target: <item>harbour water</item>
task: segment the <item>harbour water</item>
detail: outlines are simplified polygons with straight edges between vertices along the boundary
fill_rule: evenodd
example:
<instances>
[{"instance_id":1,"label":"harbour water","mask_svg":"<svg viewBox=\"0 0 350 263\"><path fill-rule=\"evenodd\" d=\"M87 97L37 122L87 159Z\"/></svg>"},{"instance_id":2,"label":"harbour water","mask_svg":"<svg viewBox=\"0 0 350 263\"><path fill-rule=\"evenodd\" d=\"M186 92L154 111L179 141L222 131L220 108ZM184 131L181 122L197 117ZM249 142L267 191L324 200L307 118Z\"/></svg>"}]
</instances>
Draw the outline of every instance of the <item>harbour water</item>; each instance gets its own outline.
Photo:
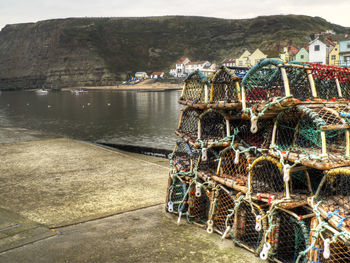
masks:
<instances>
[{"instance_id":1,"label":"harbour water","mask_svg":"<svg viewBox=\"0 0 350 263\"><path fill-rule=\"evenodd\" d=\"M12 126L38 130L61 135L71 138L95 142L100 142L120 144L126 144L166 149L172 149L176 140L174 130L177 126L181 107L177 102L181 91L164 91L160 92L150 91L145 92L137 91L107 91L90 91L84 94L74 95L70 91L50 92L45 96L32 91L22 91L2 92L0 96L0 126Z\"/></svg>"}]
</instances>

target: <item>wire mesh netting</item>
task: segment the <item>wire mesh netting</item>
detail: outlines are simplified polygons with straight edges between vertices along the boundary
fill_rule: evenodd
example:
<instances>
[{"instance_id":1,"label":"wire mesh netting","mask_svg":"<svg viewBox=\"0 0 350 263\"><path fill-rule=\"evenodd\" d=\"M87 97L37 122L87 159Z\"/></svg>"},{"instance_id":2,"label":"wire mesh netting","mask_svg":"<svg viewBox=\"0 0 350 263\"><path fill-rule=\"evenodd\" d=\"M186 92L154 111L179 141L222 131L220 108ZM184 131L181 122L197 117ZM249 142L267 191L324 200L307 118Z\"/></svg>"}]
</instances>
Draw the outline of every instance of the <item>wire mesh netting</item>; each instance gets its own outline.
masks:
<instances>
[{"instance_id":1,"label":"wire mesh netting","mask_svg":"<svg viewBox=\"0 0 350 263\"><path fill-rule=\"evenodd\" d=\"M250 203L246 201L242 201L239 205L234 215L235 220L234 227L232 233L234 242L239 245L243 245L251 250L256 253L259 253L263 245L263 239L267 226L267 222L264 211L255 203ZM256 220L259 215L262 219L260 223L261 225L260 230L256 228Z\"/></svg>"},{"instance_id":2,"label":"wire mesh netting","mask_svg":"<svg viewBox=\"0 0 350 263\"><path fill-rule=\"evenodd\" d=\"M319 188L315 196L315 199L317 202L322 201L318 208L323 210L327 215L328 218L333 219L329 221L335 227L339 228L343 227L350 230L350 168L348 167L346 168L339 168L331 170L327 172L324 178L319 186Z\"/></svg>"},{"instance_id":3,"label":"wire mesh netting","mask_svg":"<svg viewBox=\"0 0 350 263\"><path fill-rule=\"evenodd\" d=\"M286 69L287 77L288 77L290 93L293 97L302 101L312 98L312 94L310 84L308 79L308 75L306 69L297 67L295 66L289 66L284 69Z\"/></svg>"},{"instance_id":4,"label":"wire mesh netting","mask_svg":"<svg viewBox=\"0 0 350 263\"><path fill-rule=\"evenodd\" d=\"M209 98L205 98L206 94L205 93L205 88L209 89L209 85L210 85L205 75L199 71L195 71L189 75L185 81L185 83L182 94L180 100L187 100L195 102L204 103Z\"/></svg>"},{"instance_id":5,"label":"wire mesh netting","mask_svg":"<svg viewBox=\"0 0 350 263\"><path fill-rule=\"evenodd\" d=\"M216 172L220 156L219 157L219 153L222 148L220 147L216 149L211 148L206 150L206 160L203 160L203 158L200 159L198 165L198 171L205 171L209 173L213 174Z\"/></svg>"},{"instance_id":6,"label":"wire mesh netting","mask_svg":"<svg viewBox=\"0 0 350 263\"><path fill-rule=\"evenodd\" d=\"M228 190L224 187L223 186L219 186L219 188L215 196L215 202L214 206L215 211L213 213L213 220L215 228L222 233L224 233L228 225L232 227L234 222L234 218L232 217L228 218L226 222L227 216L231 213L235 206L235 202L234 202L237 192Z\"/></svg>"},{"instance_id":7,"label":"wire mesh netting","mask_svg":"<svg viewBox=\"0 0 350 263\"><path fill-rule=\"evenodd\" d=\"M338 72L337 74L338 74L339 83L341 88L342 97L348 100L350 99L350 69L341 68Z\"/></svg>"},{"instance_id":8,"label":"wire mesh netting","mask_svg":"<svg viewBox=\"0 0 350 263\"><path fill-rule=\"evenodd\" d=\"M285 92L283 84L283 81L281 77L280 70L277 66L273 65L268 65L263 67L251 74L247 74L244 79L243 82L245 89L246 102L248 107L254 106L257 103L266 102L275 97L285 97Z\"/></svg>"},{"instance_id":9,"label":"wire mesh netting","mask_svg":"<svg viewBox=\"0 0 350 263\"><path fill-rule=\"evenodd\" d=\"M234 180L235 184L243 186L247 186L248 174L249 161L250 161L249 157L249 153L237 154L235 150L232 149L232 147L229 147L219 153L221 157L219 162L220 166L218 170L220 177L229 179Z\"/></svg>"},{"instance_id":10,"label":"wire mesh netting","mask_svg":"<svg viewBox=\"0 0 350 263\"><path fill-rule=\"evenodd\" d=\"M250 174L251 190L259 199L264 200L272 198L275 199L279 199L286 197L287 191L284 179L283 165L278 159L268 156L261 156L253 162L250 168ZM287 185L289 189L291 199L297 201L306 201L307 196L311 195L315 186L320 181L320 177L315 169L311 169L313 177L311 179L309 171L305 168L296 166L295 170L290 170L289 176L290 178Z\"/></svg>"},{"instance_id":11,"label":"wire mesh netting","mask_svg":"<svg viewBox=\"0 0 350 263\"><path fill-rule=\"evenodd\" d=\"M305 155L310 159L322 155L322 136L321 138L322 127L326 127L324 130L326 141L327 151L329 160L333 161L337 161L345 156L346 151L345 136L345 129L347 122L342 118L341 118L331 109L324 107L313 109L309 109L303 106L298 106L297 108L289 109L279 114L276 119L277 127L276 140L275 145L282 151L289 151ZM338 127L330 127L335 125Z\"/></svg>"},{"instance_id":12,"label":"wire mesh netting","mask_svg":"<svg viewBox=\"0 0 350 263\"><path fill-rule=\"evenodd\" d=\"M187 192L189 185L188 183L176 175L174 175L170 177L171 181L168 188L168 196L167 201L168 199L167 208L168 212L175 212L173 213L183 212L187 210L187 200L188 196Z\"/></svg>"},{"instance_id":13,"label":"wire mesh netting","mask_svg":"<svg viewBox=\"0 0 350 263\"><path fill-rule=\"evenodd\" d=\"M202 112L203 111L199 110L188 107L189 108L184 109L180 117L179 125L177 131L179 134L188 136L191 140L196 140L198 136L198 125L199 117Z\"/></svg>"},{"instance_id":14,"label":"wire mesh netting","mask_svg":"<svg viewBox=\"0 0 350 263\"><path fill-rule=\"evenodd\" d=\"M337 231L333 229L324 229L320 235L316 238L315 235L314 231L311 231L309 240L317 239L314 244L311 248L308 254L308 263L343 263L350 262L350 246L348 242L343 239L339 237L333 242L329 243L329 257L326 259L324 256L324 240L328 239L332 240L335 235Z\"/></svg>"},{"instance_id":15,"label":"wire mesh netting","mask_svg":"<svg viewBox=\"0 0 350 263\"><path fill-rule=\"evenodd\" d=\"M350 70L342 67L338 67L334 66L324 65L316 63L309 63L312 67L312 73L315 84L318 97L322 99L329 100L335 98L343 98L350 99Z\"/></svg>"},{"instance_id":16,"label":"wire mesh netting","mask_svg":"<svg viewBox=\"0 0 350 263\"><path fill-rule=\"evenodd\" d=\"M189 192L188 203L188 218L190 222L196 222L202 224L204 224L209 219L209 215L210 201L209 196L211 189L205 186L197 184L192 184Z\"/></svg>"},{"instance_id":17,"label":"wire mesh netting","mask_svg":"<svg viewBox=\"0 0 350 263\"><path fill-rule=\"evenodd\" d=\"M212 110L210 109L201 114L200 116L201 134L201 138L203 141L210 142L216 141L224 138L227 136L226 131L226 121L222 112L216 110Z\"/></svg>"},{"instance_id":18,"label":"wire mesh netting","mask_svg":"<svg viewBox=\"0 0 350 263\"><path fill-rule=\"evenodd\" d=\"M257 132L252 134L251 129L251 121L247 120L240 120L234 119L230 121L230 130L231 134L235 134L235 131L237 131L237 138L242 139L246 147L254 146L258 148L264 149L268 149L270 145L273 125L273 119L267 119L259 120L257 124Z\"/></svg>"},{"instance_id":19,"label":"wire mesh netting","mask_svg":"<svg viewBox=\"0 0 350 263\"><path fill-rule=\"evenodd\" d=\"M233 71L224 67L217 71L212 80L211 92L210 101L212 103L216 102L223 101L230 103L235 102L239 102L241 97L239 85L239 78L235 75Z\"/></svg>"},{"instance_id":20,"label":"wire mesh netting","mask_svg":"<svg viewBox=\"0 0 350 263\"><path fill-rule=\"evenodd\" d=\"M277 210L273 216L273 225L272 230L269 235L269 241L272 245L272 249L271 253L275 259L279 260L279 262L294 263L299 255L299 252L303 251L309 246L310 219L298 220L290 214L280 210Z\"/></svg>"},{"instance_id":21,"label":"wire mesh netting","mask_svg":"<svg viewBox=\"0 0 350 263\"><path fill-rule=\"evenodd\" d=\"M198 165L198 160L200 153L199 149L197 149L192 146L188 143L181 139L176 141L176 145L170 158L170 163L172 167L176 170L172 173L183 172L192 172L194 167Z\"/></svg>"}]
</instances>

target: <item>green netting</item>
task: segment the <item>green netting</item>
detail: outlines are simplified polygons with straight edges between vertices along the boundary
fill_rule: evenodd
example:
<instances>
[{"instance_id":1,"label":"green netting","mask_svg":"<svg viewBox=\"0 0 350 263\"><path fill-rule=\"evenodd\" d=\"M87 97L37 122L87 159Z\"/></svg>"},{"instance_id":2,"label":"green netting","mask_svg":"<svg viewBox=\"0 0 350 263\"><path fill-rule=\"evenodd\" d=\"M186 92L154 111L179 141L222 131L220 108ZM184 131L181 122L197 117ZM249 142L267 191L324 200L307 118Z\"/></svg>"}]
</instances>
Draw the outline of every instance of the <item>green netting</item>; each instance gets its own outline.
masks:
<instances>
[{"instance_id":1,"label":"green netting","mask_svg":"<svg viewBox=\"0 0 350 263\"><path fill-rule=\"evenodd\" d=\"M187 183L181 180L180 180L176 175L171 177L172 182L171 183L168 189L168 211L169 211L169 206L172 205L172 208L173 212L181 212L186 210L187 209L186 205L187 193L187 188L189 187ZM169 204L171 202L173 204Z\"/></svg>"},{"instance_id":2,"label":"green netting","mask_svg":"<svg viewBox=\"0 0 350 263\"><path fill-rule=\"evenodd\" d=\"M299 221L289 214L283 211L279 210L274 216L273 221L274 225L273 229L272 234L269 239L273 246L272 253L273 257L281 262L290 263L294 263L296 260L300 252L305 250L309 244L310 219Z\"/></svg>"},{"instance_id":3,"label":"green netting","mask_svg":"<svg viewBox=\"0 0 350 263\"><path fill-rule=\"evenodd\" d=\"M316 110L305 109L301 106L297 109L288 110L277 117L277 132L275 145L282 151L289 151L301 154L317 156L321 154L322 149L321 126L334 125L343 125L340 118L332 114L324 108ZM330 161L345 156L345 129L333 129L324 131L326 139L327 151Z\"/></svg>"}]
</instances>

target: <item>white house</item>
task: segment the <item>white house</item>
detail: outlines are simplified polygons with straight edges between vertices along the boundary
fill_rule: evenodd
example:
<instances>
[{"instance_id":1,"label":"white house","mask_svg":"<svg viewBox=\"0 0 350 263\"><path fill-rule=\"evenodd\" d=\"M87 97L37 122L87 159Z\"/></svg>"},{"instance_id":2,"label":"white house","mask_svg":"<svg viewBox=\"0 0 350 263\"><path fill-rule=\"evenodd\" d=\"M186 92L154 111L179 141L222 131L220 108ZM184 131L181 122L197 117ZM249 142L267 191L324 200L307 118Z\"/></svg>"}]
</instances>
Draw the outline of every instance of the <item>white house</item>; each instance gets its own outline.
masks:
<instances>
[{"instance_id":1,"label":"white house","mask_svg":"<svg viewBox=\"0 0 350 263\"><path fill-rule=\"evenodd\" d=\"M205 66L199 71L201 72L206 76L207 76L215 74L216 70L216 64L213 64L209 66Z\"/></svg>"},{"instance_id":2,"label":"white house","mask_svg":"<svg viewBox=\"0 0 350 263\"><path fill-rule=\"evenodd\" d=\"M320 39L316 39L312 41L311 41L309 45L309 62L311 62L323 64L328 64L328 58L330 50L333 48L334 44L330 41L328 39L327 44L326 44L319 40Z\"/></svg>"},{"instance_id":3,"label":"white house","mask_svg":"<svg viewBox=\"0 0 350 263\"><path fill-rule=\"evenodd\" d=\"M208 61L199 61L195 62L190 62L185 65L185 73L188 74L189 74L197 70L200 70L207 66L209 66L212 64Z\"/></svg>"},{"instance_id":4,"label":"white house","mask_svg":"<svg viewBox=\"0 0 350 263\"><path fill-rule=\"evenodd\" d=\"M223 66L228 67L232 67L236 66L236 59L232 58L228 58L226 59L222 62L222 64Z\"/></svg>"},{"instance_id":5,"label":"white house","mask_svg":"<svg viewBox=\"0 0 350 263\"><path fill-rule=\"evenodd\" d=\"M185 73L185 68L188 63L190 63L190 60L186 57L182 57L176 62L176 66L175 70L176 72L175 76L179 77L183 77L184 76L186 72ZM172 70L169 72L173 72Z\"/></svg>"},{"instance_id":6,"label":"white house","mask_svg":"<svg viewBox=\"0 0 350 263\"><path fill-rule=\"evenodd\" d=\"M152 72L151 76L149 76L153 79L157 79L165 77L164 76L164 72Z\"/></svg>"}]
</instances>

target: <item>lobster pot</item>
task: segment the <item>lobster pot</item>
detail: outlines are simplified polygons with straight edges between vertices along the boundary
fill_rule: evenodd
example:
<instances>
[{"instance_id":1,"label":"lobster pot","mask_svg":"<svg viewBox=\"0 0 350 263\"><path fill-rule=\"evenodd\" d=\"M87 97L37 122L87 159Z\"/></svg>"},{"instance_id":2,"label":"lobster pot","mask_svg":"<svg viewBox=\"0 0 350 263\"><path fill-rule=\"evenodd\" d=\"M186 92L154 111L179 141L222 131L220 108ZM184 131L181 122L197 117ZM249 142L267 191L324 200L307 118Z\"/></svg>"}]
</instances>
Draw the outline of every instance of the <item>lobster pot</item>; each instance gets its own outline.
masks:
<instances>
[{"instance_id":1,"label":"lobster pot","mask_svg":"<svg viewBox=\"0 0 350 263\"><path fill-rule=\"evenodd\" d=\"M304 251L309 245L310 219L299 220L289 213L281 210L277 210L273 216L272 223L273 224L272 229L268 236L268 240L271 245L270 257L273 255L273 260L278 261L276 262L294 263L298 257L300 252ZM299 261L303 263L303 260Z\"/></svg>"},{"instance_id":2,"label":"lobster pot","mask_svg":"<svg viewBox=\"0 0 350 263\"><path fill-rule=\"evenodd\" d=\"M311 99L312 95L312 91L309 82L307 71L310 66L305 66L293 64L288 64L279 59L265 59L251 69L245 76L242 83L245 89L245 100L248 107L251 107L255 105L268 102L271 98L280 97L291 96L296 99L301 100Z\"/></svg>"},{"instance_id":3,"label":"lobster pot","mask_svg":"<svg viewBox=\"0 0 350 263\"><path fill-rule=\"evenodd\" d=\"M293 205L293 200L295 203L295 207L305 203L306 205L307 196L311 196L312 192L313 186L320 180L321 176L317 176L321 173L313 173L317 170L308 168L301 166L296 166L290 170L288 184L285 184L284 177L283 166L278 159L270 156L261 156L254 161L251 166L249 176L250 176L251 192L255 198L269 203L274 200L289 196L291 208ZM314 177L310 178L310 170L313 176ZM315 181L316 183L310 183Z\"/></svg>"},{"instance_id":4,"label":"lobster pot","mask_svg":"<svg viewBox=\"0 0 350 263\"><path fill-rule=\"evenodd\" d=\"M188 75L188 76L185 82L180 100L185 101L190 101L194 103L204 103L208 102L209 96L208 92L210 84L209 83L205 75L199 71L198 70Z\"/></svg>"},{"instance_id":5,"label":"lobster pot","mask_svg":"<svg viewBox=\"0 0 350 263\"><path fill-rule=\"evenodd\" d=\"M221 234L223 234L228 226L233 226L234 222L234 217L228 217L229 213L230 215L235 206L235 200L237 192L233 191L230 191L221 185L220 185L216 193L212 204L210 213L212 216L212 218L215 230Z\"/></svg>"},{"instance_id":6,"label":"lobster pot","mask_svg":"<svg viewBox=\"0 0 350 263\"><path fill-rule=\"evenodd\" d=\"M227 135L226 131L227 132L225 116L223 112L215 110L210 109L201 114L200 117L200 139L209 144L221 139L225 138Z\"/></svg>"},{"instance_id":7,"label":"lobster pot","mask_svg":"<svg viewBox=\"0 0 350 263\"><path fill-rule=\"evenodd\" d=\"M242 201L239 205L234 215L234 227L232 233L234 242L238 245L243 247L252 252L256 254L259 253L262 248L263 244L263 238L267 229L267 222L264 211L260 207L259 205L253 202L249 203L248 201ZM260 222L260 229L256 228L257 224L256 225L258 216L262 218Z\"/></svg>"},{"instance_id":8,"label":"lobster pot","mask_svg":"<svg viewBox=\"0 0 350 263\"><path fill-rule=\"evenodd\" d=\"M233 71L225 67L224 67L217 71L213 78L210 93L210 103L217 103L223 101L229 103L235 103L240 102L241 95L240 93L239 78L235 75Z\"/></svg>"},{"instance_id":9,"label":"lobster pot","mask_svg":"<svg viewBox=\"0 0 350 263\"><path fill-rule=\"evenodd\" d=\"M320 235L316 238L314 231L310 231L309 243L311 243L315 237L316 240L314 244L311 248L308 253L308 262L327 263L341 263L350 262L350 248L349 241L339 236L336 241L329 244L329 258L324 258L324 240L328 238L332 240L333 236L338 232L336 230L330 227L328 227L322 231L322 236ZM317 221L315 217L313 220Z\"/></svg>"},{"instance_id":10,"label":"lobster pot","mask_svg":"<svg viewBox=\"0 0 350 263\"><path fill-rule=\"evenodd\" d=\"M348 100L350 99L350 69L344 67L340 67L325 65L315 63L311 63L307 62L313 67L312 73L316 87L317 93L319 98L328 100L334 98L344 98Z\"/></svg>"},{"instance_id":11,"label":"lobster pot","mask_svg":"<svg viewBox=\"0 0 350 263\"><path fill-rule=\"evenodd\" d=\"M248 176L248 170L250 158L250 154L248 152L246 153L237 154L231 147L227 147L222 151L220 153L221 158L220 159L218 168L217 172L220 177L234 181L238 185L243 186L247 186ZM237 150L240 151L240 149Z\"/></svg>"},{"instance_id":12,"label":"lobster pot","mask_svg":"<svg viewBox=\"0 0 350 263\"><path fill-rule=\"evenodd\" d=\"M317 93L318 97L322 99L329 100L333 98L339 98L341 97L339 93L338 94L337 81L337 68L339 67L336 67L314 63L307 63L311 65L312 65L312 74L316 88Z\"/></svg>"},{"instance_id":13,"label":"lobster pot","mask_svg":"<svg viewBox=\"0 0 350 263\"><path fill-rule=\"evenodd\" d=\"M195 222L201 224L205 224L209 218L210 201L210 197L212 192L211 189L206 186L202 184L195 184L193 183L190 187L189 195L188 200L188 218L190 222Z\"/></svg>"},{"instance_id":14,"label":"lobster pot","mask_svg":"<svg viewBox=\"0 0 350 263\"><path fill-rule=\"evenodd\" d=\"M339 83L341 90L342 97L348 100L350 99L350 69L341 67L342 68L338 69L337 75L338 77Z\"/></svg>"},{"instance_id":15,"label":"lobster pot","mask_svg":"<svg viewBox=\"0 0 350 263\"><path fill-rule=\"evenodd\" d=\"M198 160L200 155L200 151L192 146L187 142L185 142L182 138L181 140L177 140L176 145L174 149L170 159L170 163L172 168L172 173L174 174L180 172L193 172L193 168L198 165Z\"/></svg>"},{"instance_id":16,"label":"lobster pot","mask_svg":"<svg viewBox=\"0 0 350 263\"><path fill-rule=\"evenodd\" d=\"M199 160L197 170L200 171L205 171L209 173L215 174L218 166L218 162L220 157L219 155L219 151L223 148L221 147L217 147L219 148L212 148L206 149L206 153L203 152L203 148L201 154L202 154L200 159ZM206 160L203 159L203 155L206 154Z\"/></svg>"},{"instance_id":17,"label":"lobster pot","mask_svg":"<svg viewBox=\"0 0 350 263\"><path fill-rule=\"evenodd\" d=\"M346 167L340 168L333 169L327 172L319 186L314 198L316 202L323 201L317 207L320 211L322 216L328 218L328 222L335 227L339 229L350 231L350 219L346 218L350 216L350 167Z\"/></svg>"},{"instance_id":18,"label":"lobster pot","mask_svg":"<svg viewBox=\"0 0 350 263\"><path fill-rule=\"evenodd\" d=\"M311 160L315 157L317 158L321 156L325 157L331 162L338 162L340 161L346 163L346 156L349 155L349 145L345 144L349 136L347 130L349 126L346 120L339 115L334 109L325 107L312 108L308 108L304 106L298 106L298 107L281 112L276 118L275 126L276 126L275 142L272 142L282 151L289 151Z\"/></svg>"},{"instance_id":19,"label":"lobster pot","mask_svg":"<svg viewBox=\"0 0 350 263\"><path fill-rule=\"evenodd\" d=\"M185 212L187 209L187 203L188 193L189 183L184 180L177 175L174 175L169 177L169 184L167 194L167 203L166 210L171 213L175 213L176 214L180 212Z\"/></svg>"},{"instance_id":20,"label":"lobster pot","mask_svg":"<svg viewBox=\"0 0 350 263\"><path fill-rule=\"evenodd\" d=\"M264 149L268 149L270 145L273 126L273 119L265 119L257 121L257 131L254 133L251 132L251 127L252 123L248 120L239 120L235 119L230 121L230 131L231 135L235 134L235 131L238 131L237 137L241 140L242 144L246 147L254 146L258 148Z\"/></svg>"},{"instance_id":21,"label":"lobster pot","mask_svg":"<svg viewBox=\"0 0 350 263\"><path fill-rule=\"evenodd\" d=\"M187 140L196 141L198 134L198 125L199 117L202 112L201 110L196 109L188 107L182 111L179 122L178 128L176 131L177 134L187 139Z\"/></svg>"}]
</instances>

